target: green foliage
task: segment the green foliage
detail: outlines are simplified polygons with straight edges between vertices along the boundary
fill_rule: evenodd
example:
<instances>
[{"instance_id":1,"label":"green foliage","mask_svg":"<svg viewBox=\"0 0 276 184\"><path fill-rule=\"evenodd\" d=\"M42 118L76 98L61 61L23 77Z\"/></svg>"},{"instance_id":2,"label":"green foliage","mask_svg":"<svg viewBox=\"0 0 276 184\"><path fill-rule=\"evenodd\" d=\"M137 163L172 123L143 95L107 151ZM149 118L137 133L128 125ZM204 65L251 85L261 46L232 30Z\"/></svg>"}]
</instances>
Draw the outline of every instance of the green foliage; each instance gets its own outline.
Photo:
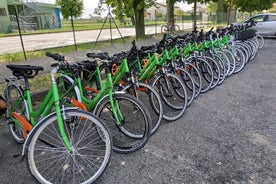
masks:
<instances>
[{"instance_id":1,"label":"green foliage","mask_svg":"<svg viewBox=\"0 0 276 184\"><path fill-rule=\"evenodd\" d=\"M135 11L138 10L143 10L153 5L153 0L100 0L97 10L99 14L102 10L102 5L105 3L112 7L112 11L120 21L124 23L125 19L130 18L135 16Z\"/></svg>"},{"instance_id":2,"label":"green foliage","mask_svg":"<svg viewBox=\"0 0 276 184\"><path fill-rule=\"evenodd\" d=\"M217 3L212 1L211 1L207 4L208 12L216 12L217 10Z\"/></svg>"},{"instance_id":3,"label":"green foliage","mask_svg":"<svg viewBox=\"0 0 276 184\"><path fill-rule=\"evenodd\" d=\"M56 4L60 6L61 6L61 12L64 18L67 19L72 16L74 17L78 17L81 16L84 7L83 6L83 0L56 0Z\"/></svg>"},{"instance_id":4,"label":"green foliage","mask_svg":"<svg viewBox=\"0 0 276 184\"><path fill-rule=\"evenodd\" d=\"M241 11L251 12L256 11L260 11L265 10L271 8L272 8L274 2L275 4L276 0L233 0L233 3L237 8L241 8Z\"/></svg>"}]
</instances>

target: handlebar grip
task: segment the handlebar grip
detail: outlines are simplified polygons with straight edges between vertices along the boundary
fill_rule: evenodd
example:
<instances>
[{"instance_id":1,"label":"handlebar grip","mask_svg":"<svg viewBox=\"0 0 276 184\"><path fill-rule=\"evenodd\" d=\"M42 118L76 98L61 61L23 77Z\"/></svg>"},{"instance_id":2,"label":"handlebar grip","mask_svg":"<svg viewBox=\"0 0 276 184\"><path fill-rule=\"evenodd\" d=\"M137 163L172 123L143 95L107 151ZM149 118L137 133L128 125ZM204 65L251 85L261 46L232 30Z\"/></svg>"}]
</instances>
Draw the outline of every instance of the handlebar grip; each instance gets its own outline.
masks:
<instances>
[{"instance_id":1,"label":"handlebar grip","mask_svg":"<svg viewBox=\"0 0 276 184\"><path fill-rule=\"evenodd\" d=\"M49 57L50 57L57 61L65 61L65 56L63 56L57 53L55 54L49 53L51 52L46 52L46 56Z\"/></svg>"}]
</instances>

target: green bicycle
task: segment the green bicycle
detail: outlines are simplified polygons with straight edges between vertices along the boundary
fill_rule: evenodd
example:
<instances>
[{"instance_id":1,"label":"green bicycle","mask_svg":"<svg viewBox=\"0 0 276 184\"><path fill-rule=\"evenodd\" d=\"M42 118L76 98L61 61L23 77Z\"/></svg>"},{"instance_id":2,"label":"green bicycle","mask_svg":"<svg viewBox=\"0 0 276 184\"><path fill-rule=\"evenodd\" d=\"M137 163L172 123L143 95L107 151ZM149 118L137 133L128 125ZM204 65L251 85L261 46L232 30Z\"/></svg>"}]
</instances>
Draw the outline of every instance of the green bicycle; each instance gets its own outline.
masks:
<instances>
[{"instance_id":1,"label":"green bicycle","mask_svg":"<svg viewBox=\"0 0 276 184\"><path fill-rule=\"evenodd\" d=\"M118 80L124 76L128 71L128 67L126 61L123 61L115 77L118 79L112 79L111 74L108 73L104 83L101 79L101 73L98 66L94 64L94 68L89 71L84 69L90 66L91 68L91 62L83 62L79 62L78 65L74 64L73 65L79 68L74 72L66 70L60 70L60 74L57 79L59 82L59 93L61 93L61 89L65 89L66 93L70 93L69 96L81 96L78 100L85 104L88 110L92 112L103 120L110 131L112 138L114 151L121 153L132 153L142 148L146 143L150 137L152 122L149 112L145 107L145 105L136 98L121 91L114 91L113 80ZM65 60L61 58L59 54L54 54L48 53L47 55L65 65L69 65ZM81 74L86 73L85 78L81 78Z\"/></svg>"},{"instance_id":2,"label":"green bicycle","mask_svg":"<svg viewBox=\"0 0 276 184\"><path fill-rule=\"evenodd\" d=\"M8 104L6 118L13 136L17 142L22 143L24 142L22 156L26 155L26 161L28 169L37 181L41 183L91 183L101 176L110 161L112 150L112 142L109 131L103 122L96 116L86 111L76 108L64 107L59 96L54 74L60 69L58 65L51 71L51 86L49 91L36 111L33 110L31 94L29 86L28 79L35 77L43 68L38 66L22 65L6 65L13 72L13 76L6 79L6 83L5 96ZM37 122L36 118L40 119Z\"/></svg>"}]
</instances>

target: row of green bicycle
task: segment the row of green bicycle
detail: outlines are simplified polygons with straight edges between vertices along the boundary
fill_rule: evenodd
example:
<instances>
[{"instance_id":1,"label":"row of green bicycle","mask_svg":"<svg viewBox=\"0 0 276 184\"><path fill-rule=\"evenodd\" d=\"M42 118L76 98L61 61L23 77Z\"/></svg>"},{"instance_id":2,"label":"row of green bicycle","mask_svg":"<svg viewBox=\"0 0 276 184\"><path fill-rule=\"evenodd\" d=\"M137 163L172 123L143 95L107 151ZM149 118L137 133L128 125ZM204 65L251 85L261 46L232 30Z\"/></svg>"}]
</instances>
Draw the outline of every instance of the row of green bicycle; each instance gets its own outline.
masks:
<instances>
[{"instance_id":1,"label":"row of green bicycle","mask_svg":"<svg viewBox=\"0 0 276 184\"><path fill-rule=\"evenodd\" d=\"M248 42L260 43L255 35L245 40L234 40L230 33L242 31L231 26L219 32L195 33L174 37L165 37L158 43L153 46L145 46L138 49L134 41L130 51L117 54L110 57L107 53L87 53L89 60L71 63L67 62L63 55L49 53L45 54L57 62L52 64L51 79L51 86L38 108L34 109L28 80L36 76L43 68L39 66L21 65L6 65L14 74L6 79L5 95L8 105L6 116L13 138L19 143L23 144L22 156L26 156L27 165L31 173L39 183L93 183L104 171L108 165L113 150L120 153L132 153L142 148L147 142L151 135L157 131L162 120L173 121L181 118L186 109L199 94L207 91L222 83L226 77L241 70L240 65L244 64L253 58L253 50L242 49L244 44ZM248 27L240 29L248 30Z\"/></svg>"},{"instance_id":2,"label":"row of green bicycle","mask_svg":"<svg viewBox=\"0 0 276 184\"><path fill-rule=\"evenodd\" d=\"M51 87L43 100L37 109L33 109L32 98L29 86L29 79L35 77L43 68L39 66L21 65L6 65L14 74L6 79L5 97L8 105L6 114L6 118L13 136L18 143L24 143L23 148L22 155L26 157L27 165L31 173L39 183L92 183L103 173L109 162L111 157L112 149L120 153L130 153L138 150L144 146L150 137L151 129L151 118L149 112L141 102L134 97L123 92L115 91L111 75L112 74L108 74L104 82L100 78L99 66L92 71L90 85L87 85L81 76L84 72L84 65L68 64L62 55L47 53L48 56L53 58L59 62L52 64L51 78L52 82ZM122 65L121 70L117 77L122 77L128 70L127 66ZM92 88L97 82L98 88ZM98 93L92 97L90 93ZM105 117L105 123L100 117Z\"/></svg>"}]
</instances>

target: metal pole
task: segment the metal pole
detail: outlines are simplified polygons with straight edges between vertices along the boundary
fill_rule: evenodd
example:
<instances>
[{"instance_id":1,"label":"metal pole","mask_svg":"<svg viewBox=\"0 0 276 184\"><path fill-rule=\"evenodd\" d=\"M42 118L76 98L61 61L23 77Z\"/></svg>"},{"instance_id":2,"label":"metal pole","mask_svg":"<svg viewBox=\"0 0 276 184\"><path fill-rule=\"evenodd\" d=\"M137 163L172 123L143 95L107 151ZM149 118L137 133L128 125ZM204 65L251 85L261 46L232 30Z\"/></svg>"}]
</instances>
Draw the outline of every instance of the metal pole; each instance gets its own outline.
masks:
<instances>
[{"instance_id":1,"label":"metal pole","mask_svg":"<svg viewBox=\"0 0 276 184\"><path fill-rule=\"evenodd\" d=\"M75 31L73 19L72 7L70 8L71 10L71 23L73 35L74 43L75 47L75 51L77 51L77 47L76 40Z\"/></svg>"},{"instance_id":2,"label":"metal pole","mask_svg":"<svg viewBox=\"0 0 276 184\"><path fill-rule=\"evenodd\" d=\"M181 14L182 25L182 29L184 32L184 22L183 11Z\"/></svg>"},{"instance_id":3,"label":"metal pole","mask_svg":"<svg viewBox=\"0 0 276 184\"><path fill-rule=\"evenodd\" d=\"M157 12L155 7L155 37L157 34L157 17L156 19L157 16Z\"/></svg>"},{"instance_id":4,"label":"metal pole","mask_svg":"<svg viewBox=\"0 0 276 184\"><path fill-rule=\"evenodd\" d=\"M22 35L20 27L18 15L16 6L14 6L15 14L17 22L18 29L21 43L22 48L24 56L25 62L27 59L26 54L23 41Z\"/></svg>"},{"instance_id":5,"label":"metal pole","mask_svg":"<svg viewBox=\"0 0 276 184\"><path fill-rule=\"evenodd\" d=\"M112 40L112 31L111 18L110 7L108 7L109 21L109 25L111 40L110 39L111 45L113 45Z\"/></svg>"}]
</instances>

